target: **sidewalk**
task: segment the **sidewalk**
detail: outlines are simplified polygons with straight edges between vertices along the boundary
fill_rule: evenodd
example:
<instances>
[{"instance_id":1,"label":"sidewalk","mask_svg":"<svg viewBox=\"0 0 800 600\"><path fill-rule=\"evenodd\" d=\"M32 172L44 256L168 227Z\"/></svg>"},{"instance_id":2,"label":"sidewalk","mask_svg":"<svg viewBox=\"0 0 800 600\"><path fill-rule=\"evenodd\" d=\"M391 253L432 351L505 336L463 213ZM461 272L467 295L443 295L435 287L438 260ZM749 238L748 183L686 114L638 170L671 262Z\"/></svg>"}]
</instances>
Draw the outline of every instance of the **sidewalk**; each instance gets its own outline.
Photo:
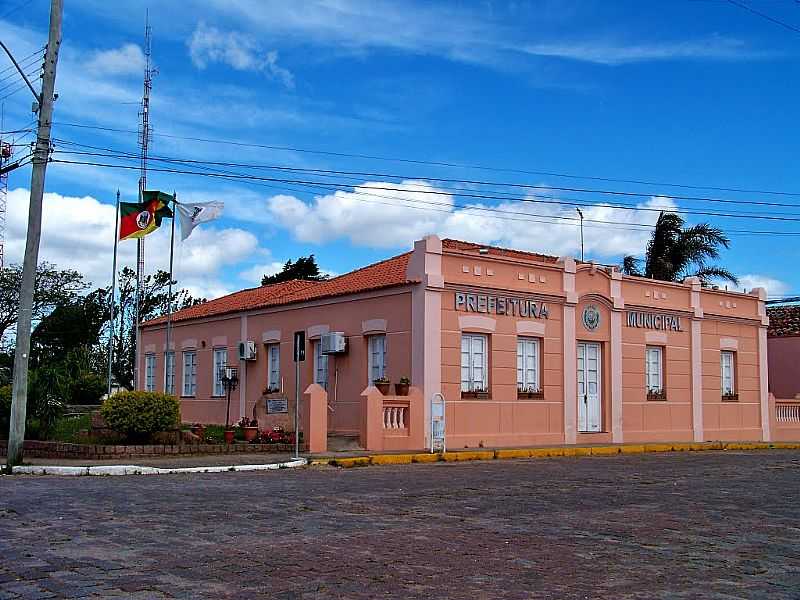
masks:
<instances>
[{"instance_id":1,"label":"sidewalk","mask_svg":"<svg viewBox=\"0 0 800 600\"><path fill-rule=\"evenodd\" d=\"M430 453L423 450L418 451L371 452L363 450L352 450L319 454L300 454L312 466L349 467L375 465L510 459L589 456L607 456L656 452L685 452L783 449L800 450L800 442L666 442L654 443L563 445L499 448L456 449L441 453ZM25 464L34 466L79 467L108 467L119 465L173 469L234 467L248 465L274 465L292 462L293 455L288 453L228 453L212 455L160 456L99 460L26 458Z\"/></svg>"}]
</instances>

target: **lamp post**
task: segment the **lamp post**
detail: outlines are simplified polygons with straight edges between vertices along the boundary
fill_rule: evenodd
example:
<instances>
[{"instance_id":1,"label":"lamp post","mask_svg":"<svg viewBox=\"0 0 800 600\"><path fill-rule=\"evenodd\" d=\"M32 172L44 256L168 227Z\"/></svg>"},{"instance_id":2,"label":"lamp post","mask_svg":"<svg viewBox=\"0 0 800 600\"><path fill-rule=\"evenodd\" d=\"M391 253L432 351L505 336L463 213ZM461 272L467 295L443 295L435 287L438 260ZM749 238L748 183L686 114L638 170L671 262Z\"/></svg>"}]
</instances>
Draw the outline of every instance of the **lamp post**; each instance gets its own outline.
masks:
<instances>
[{"instance_id":1,"label":"lamp post","mask_svg":"<svg viewBox=\"0 0 800 600\"><path fill-rule=\"evenodd\" d=\"M220 381L227 394L226 421L225 431L227 432L230 428L229 416L231 392L237 388L239 380L238 375L238 370L236 367L224 366L220 368L219 373Z\"/></svg>"},{"instance_id":2,"label":"lamp post","mask_svg":"<svg viewBox=\"0 0 800 600\"><path fill-rule=\"evenodd\" d=\"M581 254L581 261L584 262L584 243L583 222L584 216L580 208L575 208L580 218L580 232Z\"/></svg>"}]
</instances>

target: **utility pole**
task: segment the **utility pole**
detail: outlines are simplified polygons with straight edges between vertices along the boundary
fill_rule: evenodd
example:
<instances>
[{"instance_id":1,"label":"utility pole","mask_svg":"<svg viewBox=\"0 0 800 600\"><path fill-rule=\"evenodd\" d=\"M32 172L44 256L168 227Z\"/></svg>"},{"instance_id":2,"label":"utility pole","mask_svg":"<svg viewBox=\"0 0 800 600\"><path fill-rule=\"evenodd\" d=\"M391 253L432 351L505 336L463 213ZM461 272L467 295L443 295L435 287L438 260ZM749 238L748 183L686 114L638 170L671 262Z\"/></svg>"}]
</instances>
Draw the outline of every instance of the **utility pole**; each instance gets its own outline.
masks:
<instances>
[{"instance_id":1,"label":"utility pole","mask_svg":"<svg viewBox=\"0 0 800 600\"><path fill-rule=\"evenodd\" d=\"M49 158L56 69L61 40L61 27L63 7L63 0L51 0L50 22L41 92L39 97L37 138L33 157L27 234L20 294L13 378L11 415L8 440L7 461L8 470L21 462L25 430L30 342L33 300L40 242L43 198L46 169Z\"/></svg>"},{"instance_id":2,"label":"utility pole","mask_svg":"<svg viewBox=\"0 0 800 600\"><path fill-rule=\"evenodd\" d=\"M584 262L584 241L583 224L584 216L580 208L575 208L580 218L580 233L581 255L581 261Z\"/></svg>"}]
</instances>

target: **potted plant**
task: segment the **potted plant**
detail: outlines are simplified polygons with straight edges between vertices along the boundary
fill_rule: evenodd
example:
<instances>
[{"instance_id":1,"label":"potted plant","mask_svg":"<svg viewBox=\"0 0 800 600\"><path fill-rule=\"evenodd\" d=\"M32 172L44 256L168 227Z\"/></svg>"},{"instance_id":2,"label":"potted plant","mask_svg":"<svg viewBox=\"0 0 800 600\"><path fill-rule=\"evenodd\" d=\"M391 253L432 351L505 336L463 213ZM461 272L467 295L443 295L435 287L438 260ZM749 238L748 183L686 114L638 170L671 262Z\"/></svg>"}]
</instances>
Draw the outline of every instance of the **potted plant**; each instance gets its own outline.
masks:
<instances>
[{"instance_id":1,"label":"potted plant","mask_svg":"<svg viewBox=\"0 0 800 600\"><path fill-rule=\"evenodd\" d=\"M390 380L386 377L381 377L374 380L373 384L384 396L389 394L390 386Z\"/></svg>"},{"instance_id":2,"label":"potted plant","mask_svg":"<svg viewBox=\"0 0 800 600\"><path fill-rule=\"evenodd\" d=\"M543 399L544 395L542 390L533 386L518 386L518 399Z\"/></svg>"},{"instance_id":3,"label":"potted plant","mask_svg":"<svg viewBox=\"0 0 800 600\"><path fill-rule=\"evenodd\" d=\"M401 377L398 383L395 384L395 392L397 396L407 396L409 392L410 380L406 377Z\"/></svg>"},{"instance_id":4,"label":"potted plant","mask_svg":"<svg viewBox=\"0 0 800 600\"><path fill-rule=\"evenodd\" d=\"M723 402L738 402L739 398L737 393L724 393L721 398Z\"/></svg>"},{"instance_id":5,"label":"potted plant","mask_svg":"<svg viewBox=\"0 0 800 600\"><path fill-rule=\"evenodd\" d=\"M225 443L229 445L233 443L235 434L233 428L229 427L224 431L224 437Z\"/></svg>"},{"instance_id":6,"label":"potted plant","mask_svg":"<svg viewBox=\"0 0 800 600\"><path fill-rule=\"evenodd\" d=\"M246 417L242 417L238 425L242 429L243 433L244 440L247 442L253 442L258 436L258 422L254 419L250 419Z\"/></svg>"},{"instance_id":7,"label":"potted plant","mask_svg":"<svg viewBox=\"0 0 800 600\"><path fill-rule=\"evenodd\" d=\"M263 395L275 394L280 392L280 390L278 387L274 387L266 386L263 391Z\"/></svg>"},{"instance_id":8,"label":"potted plant","mask_svg":"<svg viewBox=\"0 0 800 600\"><path fill-rule=\"evenodd\" d=\"M647 392L647 401L664 401L667 399L665 390L657 388L650 388Z\"/></svg>"}]
</instances>

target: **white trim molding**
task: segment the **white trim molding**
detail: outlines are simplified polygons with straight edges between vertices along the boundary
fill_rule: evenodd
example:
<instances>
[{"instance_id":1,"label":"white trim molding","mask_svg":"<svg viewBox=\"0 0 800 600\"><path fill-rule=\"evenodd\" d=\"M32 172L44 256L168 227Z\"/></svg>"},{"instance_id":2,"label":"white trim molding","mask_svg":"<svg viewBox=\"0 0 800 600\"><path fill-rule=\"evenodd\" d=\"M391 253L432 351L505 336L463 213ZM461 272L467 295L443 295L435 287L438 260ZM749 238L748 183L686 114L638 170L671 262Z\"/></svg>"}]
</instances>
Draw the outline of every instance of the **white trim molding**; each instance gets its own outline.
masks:
<instances>
[{"instance_id":1,"label":"white trim molding","mask_svg":"<svg viewBox=\"0 0 800 600\"><path fill-rule=\"evenodd\" d=\"M281 339L281 330L269 330L262 333L262 343L267 344L276 343L280 343Z\"/></svg>"},{"instance_id":2,"label":"white trim molding","mask_svg":"<svg viewBox=\"0 0 800 600\"><path fill-rule=\"evenodd\" d=\"M496 319L488 317L473 315L463 315L459 317L459 327L462 331L466 330L487 333L494 333L496 328Z\"/></svg>"},{"instance_id":3,"label":"white trim molding","mask_svg":"<svg viewBox=\"0 0 800 600\"><path fill-rule=\"evenodd\" d=\"M379 333L385 333L387 330L387 319L370 319L362 321L362 334L367 335Z\"/></svg>"}]
</instances>

